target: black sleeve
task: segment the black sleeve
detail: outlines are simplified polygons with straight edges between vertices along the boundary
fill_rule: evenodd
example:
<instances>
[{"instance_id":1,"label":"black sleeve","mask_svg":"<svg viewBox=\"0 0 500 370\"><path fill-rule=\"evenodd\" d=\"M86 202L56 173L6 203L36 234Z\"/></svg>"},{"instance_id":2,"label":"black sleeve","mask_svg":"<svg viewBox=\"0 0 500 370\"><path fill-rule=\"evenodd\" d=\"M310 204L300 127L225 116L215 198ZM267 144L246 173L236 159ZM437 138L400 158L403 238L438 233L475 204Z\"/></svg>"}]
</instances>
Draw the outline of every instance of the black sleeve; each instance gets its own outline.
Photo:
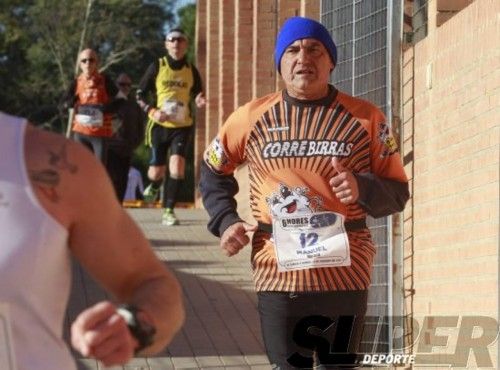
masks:
<instances>
[{"instance_id":1,"label":"black sleeve","mask_svg":"<svg viewBox=\"0 0 500 370\"><path fill-rule=\"evenodd\" d=\"M191 90L191 94L193 98L197 96L199 93L203 91L203 89L201 77L198 70L197 69L194 65L192 65L193 79L193 86Z\"/></svg>"},{"instance_id":2,"label":"black sleeve","mask_svg":"<svg viewBox=\"0 0 500 370\"><path fill-rule=\"evenodd\" d=\"M106 75L104 75L105 81L105 88L108 95L109 99L108 103L104 106L104 112L109 113L116 113L119 109L120 104L122 99L117 99L116 96L118 92L118 88L110 77Z\"/></svg>"},{"instance_id":3,"label":"black sleeve","mask_svg":"<svg viewBox=\"0 0 500 370\"><path fill-rule=\"evenodd\" d=\"M119 91L118 88L114 82L109 76L105 75L104 74L105 82L105 88L109 98L110 98L110 101L114 99L118 92Z\"/></svg>"},{"instance_id":4,"label":"black sleeve","mask_svg":"<svg viewBox=\"0 0 500 370\"><path fill-rule=\"evenodd\" d=\"M139 146L144 139L145 131L145 124L144 126L146 116L137 103L135 101L130 103L133 108L133 115L134 119L133 121L134 125L131 146L135 150Z\"/></svg>"},{"instance_id":5,"label":"black sleeve","mask_svg":"<svg viewBox=\"0 0 500 370\"><path fill-rule=\"evenodd\" d=\"M372 173L356 173L355 176L358 182L359 194L358 204L371 216L375 218L386 216L403 210L409 197L409 187L407 182L401 182L394 180L379 177Z\"/></svg>"},{"instance_id":6,"label":"black sleeve","mask_svg":"<svg viewBox=\"0 0 500 370\"><path fill-rule=\"evenodd\" d=\"M77 98L75 94L76 90L76 80L73 80L68 88L64 94L61 98L60 102L60 106L65 110L70 109L68 108L73 108L76 102Z\"/></svg>"},{"instance_id":7,"label":"black sleeve","mask_svg":"<svg viewBox=\"0 0 500 370\"><path fill-rule=\"evenodd\" d=\"M159 70L159 63L160 62L156 61L150 64L150 65L140 80L138 88L136 94L136 99L147 103L145 100L149 92L153 92L156 93L155 81Z\"/></svg>"},{"instance_id":8,"label":"black sleeve","mask_svg":"<svg viewBox=\"0 0 500 370\"><path fill-rule=\"evenodd\" d=\"M237 182L233 175L221 175L214 173L204 161L201 161L200 181L199 188L201 193L204 206L208 213L210 218L207 227L210 232L219 238L230 225L243 220L238 216L237 209L237 204L234 196L238 193L239 189Z\"/></svg>"}]
</instances>

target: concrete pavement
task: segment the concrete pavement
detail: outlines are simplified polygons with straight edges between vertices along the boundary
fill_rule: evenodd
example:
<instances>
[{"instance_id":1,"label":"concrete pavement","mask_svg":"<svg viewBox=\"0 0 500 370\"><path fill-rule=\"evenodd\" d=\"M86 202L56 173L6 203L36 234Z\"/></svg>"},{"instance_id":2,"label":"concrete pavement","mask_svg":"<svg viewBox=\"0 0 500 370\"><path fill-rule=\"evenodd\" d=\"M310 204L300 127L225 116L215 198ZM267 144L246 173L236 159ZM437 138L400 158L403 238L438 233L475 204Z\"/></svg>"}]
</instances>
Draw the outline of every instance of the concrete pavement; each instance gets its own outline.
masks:
<instances>
[{"instance_id":1,"label":"concrete pavement","mask_svg":"<svg viewBox=\"0 0 500 370\"><path fill-rule=\"evenodd\" d=\"M175 210L182 224L172 227L165 227L159 223L161 216L160 209L128 209L132 216L142 228L159 258L166 262L179 279L184 291L186 314L186 322L181 332L165 351L154 357L136 358L124 367L113 367L108 369L162 370L173 369L256 369L263 370L271 368L265 354L262 342L250 266L250 248L246 248L236 256L229 258L224 256L220 249L217 238L210 235L206 229L207 216L204 210L188 209ZM108 296L75 262L73 286L65 327L65 337L69 332L69 324L82 309ZM79 369L104 369L94 360L82 358L76 353Z\"/></svg>"}]
</instances>

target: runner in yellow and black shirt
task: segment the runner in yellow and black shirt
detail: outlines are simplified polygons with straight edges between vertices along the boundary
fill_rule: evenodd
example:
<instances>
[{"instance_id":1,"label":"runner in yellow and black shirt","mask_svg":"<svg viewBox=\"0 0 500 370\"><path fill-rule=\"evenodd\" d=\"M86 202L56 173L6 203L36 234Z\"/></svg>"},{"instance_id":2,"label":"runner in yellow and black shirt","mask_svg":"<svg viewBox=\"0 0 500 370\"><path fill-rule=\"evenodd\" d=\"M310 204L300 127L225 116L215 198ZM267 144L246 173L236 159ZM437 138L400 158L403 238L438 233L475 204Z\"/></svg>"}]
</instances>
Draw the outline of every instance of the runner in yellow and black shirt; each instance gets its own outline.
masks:
<instances>
[{"instance_id":1,"label":"runner in yellow and black shirt","mask_svg":"<svg viewBox=\"0 0 500 370\"><path fill-rule=\"evenodd\" d=\"M236 110L225 122L207 150L202 164L200 188L205 206L210 216L209 229L214 235L221 237L221 245L229 256L236 254L249 241L248 232L254 231L251 258L265 344L270 361L281 369L305 365L294 357L300 350L292 335L301 319L316 315L327 316L335 323L340 314L354 318L346 324L351 334L343 336L345 347L336 350L356 351L360 341L375 250L365 219L367 214L379 217L402 211L409 196L407 180L395 142L382 112L369 102L343 94L327 82L336 62L336 48L328 32L321 24L307 18L295 17L287 20L278 36L275 55L277 67L285 83L286 89L252 101ZM259 225L251 225L241 220L237 213L234 196L239 189L233 174L236 167L248 163L250 188L250 203L253 215ZM320 352L317 362L326 363Z\"/></svg>"},{"instance_id":2,"label":"runner in yellow and black shirt","mask_svg":"<svg viewBox=\"0 0 500 370\"><path fill-rule=\"evenodd\" d=\"M137 94L137 101L149 117L146 133L146 142L152 148L148 176L152 182L145 190L143 198L147 201L156 200L166 173L167 152L171 152L168 161L169 167L168 180L165 180L162 204L164 209L162 217L162 224L169 226L179 224L174 212L177 194L184 177L186 148L192 133L193 120L194 116L191 110L191 100L199 109L205 105L200 75L195 66L187 62L185 57L188 46L188 38L181 29L173 29L166 35L165 46L168 52L166 56L151 64L141 80ZM156 103L152 105L147 104L147 93L154 93Z\"/></svg>"}]
</instances>

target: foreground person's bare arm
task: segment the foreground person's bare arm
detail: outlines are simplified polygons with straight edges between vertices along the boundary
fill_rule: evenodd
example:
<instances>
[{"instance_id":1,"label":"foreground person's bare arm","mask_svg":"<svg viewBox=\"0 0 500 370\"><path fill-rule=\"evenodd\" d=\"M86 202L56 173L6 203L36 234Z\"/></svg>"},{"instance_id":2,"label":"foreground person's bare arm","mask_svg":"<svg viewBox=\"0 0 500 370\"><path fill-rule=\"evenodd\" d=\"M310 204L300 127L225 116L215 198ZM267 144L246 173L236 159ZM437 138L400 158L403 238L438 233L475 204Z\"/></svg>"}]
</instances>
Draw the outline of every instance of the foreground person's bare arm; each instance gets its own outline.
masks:
<instances>
[{"instance_id":1,"label":"foreground person's bare arm","mask_svg":"<svg viewBox=\"0 0 500 370\"><path fill-rule=\"evenodd\" d=\"M35 192L44 208L68 230L68 243L73 254L84 267L104 288L115 296L118 303L132 304L141 310L141 318L157 328L153 343L144 350L144 354L157 352L170 342L183 323L184 317L180 286L173 275L162 262L157 259L142 232L123 209L116 199L111 184L103 167L87 149L58 135L45 132L29 127L27 131L25 150L29 174ZM79 314L72 327L72 345L85 355L99 359L106 365L123 364L131 358L138 345L137 341L130 333L122 316L117 313L116 304L111 302L101 302Z\"/></svg>"}]
</instances>

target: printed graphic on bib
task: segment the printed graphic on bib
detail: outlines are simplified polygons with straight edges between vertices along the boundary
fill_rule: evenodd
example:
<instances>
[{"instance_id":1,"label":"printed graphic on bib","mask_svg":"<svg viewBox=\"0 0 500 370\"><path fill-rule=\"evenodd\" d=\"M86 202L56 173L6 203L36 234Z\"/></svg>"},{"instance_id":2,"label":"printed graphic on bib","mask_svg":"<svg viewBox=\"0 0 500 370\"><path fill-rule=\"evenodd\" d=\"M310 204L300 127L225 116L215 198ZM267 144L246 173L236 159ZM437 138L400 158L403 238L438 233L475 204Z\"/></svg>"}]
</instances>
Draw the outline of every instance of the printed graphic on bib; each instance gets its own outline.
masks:
<instances>
[{"instance_id":1,"label":"printed graphic on bib","mask_svg":"<svg viewBox=\"0 0 500 370\"><path fill-rule=\"evenodd\" d=\"M80 124L89 126L100 127L103 125L103 109L102 105L82 105L77 107L77 111L75 115L75 120Z\"/></svg>"},{"instance_id":2,"label":"printed graphic on bib","mask_svg":"<svg viewBox=\"0 0 500 370\"><path fill-rule=\"evenodd\" d=\"M17 369L15 361L12 336L9 317L8 304L0 302L0 369L13 370Z\"/></svg>"},{"instance_id":3,"label":"printed graphic on bib","mask_svg":"<svg viewBox=\"0 0 500 370\"><path fill-rule=\"evenodd\" d=\"M346 266L350 266L350 255L348 238L344 226L344 216L338 213L327 211L321 211L322 201L319 197L307 197L308 189L298 187L291 189L284 184L280 184L279 194L274 194L267 199L273 220L273 236L278 267L278 271L282 272L310 268Z\"/></svg>"},{"instance_id":4,"label":"printed graphic on bib","mask_svg":"<svg viewBox=\"0 0 500 370\"><path fill-rule=\"evenodd\" d=\"M175 100L165 100L162 105L161 108L162 111L169 115L169 121L181 123L185 121L186 115L186 108L183 102Z\"/></svg>"}]
</instances>

